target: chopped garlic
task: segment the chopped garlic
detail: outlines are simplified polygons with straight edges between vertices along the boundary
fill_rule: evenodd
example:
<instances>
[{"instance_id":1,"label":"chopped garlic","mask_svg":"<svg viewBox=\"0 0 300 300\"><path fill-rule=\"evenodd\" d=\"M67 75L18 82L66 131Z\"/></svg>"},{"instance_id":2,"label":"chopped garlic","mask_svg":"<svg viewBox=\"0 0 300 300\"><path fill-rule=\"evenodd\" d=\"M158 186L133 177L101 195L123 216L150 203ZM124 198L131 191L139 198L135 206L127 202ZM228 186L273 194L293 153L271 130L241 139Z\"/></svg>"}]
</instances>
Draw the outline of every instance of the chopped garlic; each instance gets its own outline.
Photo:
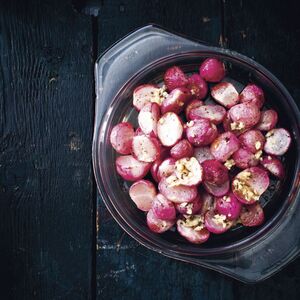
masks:
<instances>
[{"instance_id":1,"label":"chopped garlic","mask_svg":"<svg viewBox=\"0 0 300 300\"><path fill-rule=\"evenodd\" d=\"M260 159L261 156L263 152L264 151L260 150L259 151L254 154L256 155L254 155L256 159Z\"/></svg>"},{"instance_id":2,"label":"chopped garlic","mask_svg":"<svg viewBox=\"0 0 300 300\"><path fill-rule=\"evenodd\" d=\"M258 150L261 148L261 142L259 141L258 140L255 144L255 149Z\"/></svg>"},{"instance_id":3,"label":"chopped garlic","mask_svg":"<svg viewBox=\"0 0 300 300\"><path fill-rule=\"evenodd\" d=\"M224 165L229 171L235 164L235 161L232 159L230 159L228 160L224 163Z\"/></svg>"},{"instance_id":4,"label":"chopped garlic","mask_svg":"<svg viewBox=\"0 0 300 300\"><path fill-rule=\"evenodd\" d=\"M231 130L241 130L245 128L245 124L242 122L234 122L230 123L230 126Z\"/></svg>"}]
</instances>

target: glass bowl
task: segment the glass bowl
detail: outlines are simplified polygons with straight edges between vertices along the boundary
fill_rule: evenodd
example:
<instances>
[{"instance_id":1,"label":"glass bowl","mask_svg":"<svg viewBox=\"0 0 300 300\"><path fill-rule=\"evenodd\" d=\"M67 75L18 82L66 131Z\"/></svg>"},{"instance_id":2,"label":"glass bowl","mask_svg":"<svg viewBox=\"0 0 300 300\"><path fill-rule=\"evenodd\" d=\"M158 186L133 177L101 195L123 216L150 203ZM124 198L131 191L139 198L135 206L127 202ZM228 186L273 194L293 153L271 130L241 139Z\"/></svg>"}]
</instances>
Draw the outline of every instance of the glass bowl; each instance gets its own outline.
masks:
<instances>
[{"instance_id":1,"label":"glass bowl","mask_svg":"<svg viewBox=\"0 0 300 300\"><path fill-rule=\"evenodd\" d=\"M256 62L238 53L224 49L209 46L201 42L196 42L162 29L152 24L132 33L114 45L97 61L95 70L96 84L96 109L93 148L93 164L97 185L101 198L114 218L128 234L145 246L167 256L219 271L245 282L256 282L269 277L298 255L300 236L296 229L300 224L300 218L295 212L300 209L299 198L299 112L292 97L276 77ZM131 183L124 181L115 171L116 152L112 148L109 142L109 137L112 127L122 121L129 121L137 127L137 113L132 106L132 94L135 87L143 83L162 84L162 75L167 68L173 65L178 65L187 73L197 72L200 64L206 57L216 57L225 62L228 73L226 80L232 82L240 92L246 84L252 82L262 87L266 94L266 106L275 108L279 113L280 126L288 129L293 137L293 142L288 152L283 159L287 175L283 181L271 181L271 185L260 201L264 208L266 219L264 224L256 228L237 227L221 235L212 235L207 243L195 246L179 236L174 230L159 235L150 231L146 224L145 214L137 209L127 193Z\"/></svg>"}]
</instances>

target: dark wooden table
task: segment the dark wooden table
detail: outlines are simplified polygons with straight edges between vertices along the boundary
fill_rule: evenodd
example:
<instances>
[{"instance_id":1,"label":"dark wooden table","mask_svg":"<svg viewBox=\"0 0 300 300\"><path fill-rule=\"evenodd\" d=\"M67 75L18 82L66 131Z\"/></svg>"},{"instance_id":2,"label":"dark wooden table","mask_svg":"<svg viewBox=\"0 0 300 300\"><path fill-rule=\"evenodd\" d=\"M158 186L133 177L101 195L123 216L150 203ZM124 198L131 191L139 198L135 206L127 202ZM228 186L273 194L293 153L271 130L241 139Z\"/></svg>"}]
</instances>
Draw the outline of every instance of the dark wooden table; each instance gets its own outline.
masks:
<instances>
[{"instance_id":1,"label":"dark wooden table","mask_svg":"<svg viewBox=\"0 0 300 300\"><path fill-rule=\"evenodd\" d=\"M1 243L0 250L0 299L166 299L273 299L299 299L300 289L300 259L295 261L278 274L262 283L248 286L213 272L174 261L147 250L125 234L112 219L99 198L96 206L97 193L92 171L91 156L94 110L94 89L93 68L95 60L108 46L132 30L151 22L208 42L238 51L255 59L269 69L282 80L297 101L300 97L300 21L297 1L231 1L227 0L195 1L124 0L74 1L69 0L23 1L2 0L0 4L0 222ZM100 230L96 233L96 211Z\"/></svg>"}]
</instances>

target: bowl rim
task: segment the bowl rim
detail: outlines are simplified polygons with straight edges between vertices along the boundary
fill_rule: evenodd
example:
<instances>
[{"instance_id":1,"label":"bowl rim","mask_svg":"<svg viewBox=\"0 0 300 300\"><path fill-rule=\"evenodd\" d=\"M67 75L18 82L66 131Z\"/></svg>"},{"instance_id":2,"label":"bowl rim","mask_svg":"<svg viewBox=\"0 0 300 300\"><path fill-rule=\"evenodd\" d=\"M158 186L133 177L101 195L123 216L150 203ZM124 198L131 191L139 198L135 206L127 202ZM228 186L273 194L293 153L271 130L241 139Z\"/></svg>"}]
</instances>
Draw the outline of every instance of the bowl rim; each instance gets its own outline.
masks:
<instances>
[{"instance_id":1,"label":"bowl rim","mask_svg":"<svg viewBox=\"0 0 300 300\"><path fill-rule=\"evenodd\" d=\"M104 124L104 114L101 121L96 129L93 145L93 168L98 190L107 208L113 217L122 228L132 237L140 243L150 249L168 256L177 256L182 257L182 255L191 256L196 256L219 255L231 252L239 251L252 246L261 242L266 234L270 234L279 227L284 216L292 207L292 196L296 198L299 196L299 186L297 186L297 176L295 176L299 171L299 158L297 155L293 179L291 183L291 187L287 197L291 201L286 201L278 213L262 226L245 238L243 238L238 241L223 247L202 248L198 247L199 251L187 252L172 248L165 249L165 245L161 245L154 241L146 237L144 233L131 227L125 217L119 212L102 182L103 178L103 173L99 165L98 156L94 153L99 153L100 145L100 134L103 130ZM188 55L195 54L200 54L207 57L216 56L223 56L237 61L254 69L268 79L278 90L283 98L287 99L288 104L293 112L295 118L299 121L300 117L300 113L294 100L280 80L264 67L248 57L237 52L226 49L210 46L206 46L206 50L199 50L185 51L178 53L167 55L146 65L136 73L128 79L116 94L109 107L112 107L118 96L124 90L128 83L159 66L163 60L164 63L173 59L183 58ZM299 141L297 143L299 148Z\"/></svg>"}]
</instances>

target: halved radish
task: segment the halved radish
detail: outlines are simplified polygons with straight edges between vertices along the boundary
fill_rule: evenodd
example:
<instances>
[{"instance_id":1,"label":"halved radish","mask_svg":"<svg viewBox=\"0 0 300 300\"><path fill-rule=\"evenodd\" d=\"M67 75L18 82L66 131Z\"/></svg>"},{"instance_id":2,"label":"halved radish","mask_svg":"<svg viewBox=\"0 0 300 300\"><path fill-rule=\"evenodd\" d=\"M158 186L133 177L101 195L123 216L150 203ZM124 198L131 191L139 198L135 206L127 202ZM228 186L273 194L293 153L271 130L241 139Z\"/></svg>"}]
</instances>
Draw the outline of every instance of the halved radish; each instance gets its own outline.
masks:
<instances>
[{"instance_id":1,"label":"halved radish","mask_svg":"<svg viewBox=\"0 0 300 300\"><path fill-rule=\"evenodd\" d=\"M256 127L258 130L267 131L272 130L276 126L278 119L278 115L276 111L272 109L264 111L263 112L262 110L260 120Z\"/></svg>"},{"instance_id":2,"label":"halved radish","mask_svg":"<svg viewBox=\"0 0 300 300\"><path fill-rule=\"evenodd\" d=\"M242 169L251 168L249 167L257 166L259 162L259 157L258 157L249 150L246 148L239 148L232 156L233 162L234 160L234 165Z\"/></svg>"},{"instance_id":3,"label":"halved radish","mask_svg":"<svg viewBox=\"0 0 300 300\"><path fill-rule=\"evenodd\" d=\"M243 207L240 215L240 219L243 225L248 227L252 227L261 225L264 221L264 213L263 209L259 203L254 203L256 204L248 205L247 205Z\"/></svg>"},{"instance_id":4,"label":"halved radish","mask_svg":"<svg viewBox=\"0 0 300 300\"><path fill-rule=\"evenodd\" d=\"M224 106L227 108L231 108L239 102L239 95L233 84L228 82L222 82L218 84L211 88L211 95L215 100L215 101Z\"/></svg>"},{"instance_id":5,"label":"halved radish","mask_svg":"<svg viewBox=\"0 0 300 300\"><path fill-rule=\"evenodd\" d=\"M210 148L211 152L215 159L224 162L228 159L229 159L232 154L239 149L240 145L240 143L238 139L233 133L229 132L225 132L218 136L212 143Z\"/></svg>"},{"instance_id":6,"label":"halved radish","mask_svg":"<svg viewBox=\"0 0 300 300\"><path fill-rule=\"evenodd\" d=\"M228 220L234 220L238 218L240 214L242 207L242 205L240 201L236 198L232 192L228 193L230 194L220 197L216 198L216 209L220 215L225 215Z\"/></svg>"},{"instance_id":7,"label":"halved radish","mask_svg":"<svg viewBox=\"0 0 300 300\"><path fill-rule=\"evenodd\" d=\"M158 86L151 84L144 84L139 86L134 90L133 95L133 105L139 112L147 103L152 102L159 102L159 98L160 96L159 94L160 90Z\"/></svg>"},{"instance_id":8,"label":"halved radish","mask_svg":"<svg viewBox=\"0 0 300 300\"><path fill-rule=\"evenodd\" d=\"M213 184L208 182L204 182L203 185L207 192L217 197L219 197L223 196L227 194L230 188L230 182L228 179L227 181L221 184Z\"/></svg>"},{"instance_id":9,"label":"halved radish","mask_svg":"<svg viewBox=\"0 0 300 300\"><path fill-rule=\"evenodd\" d=\"M202 147L196 147L194 148L194 152L193 156L197 159L200 164L206 160L214 159L213 155L211 154L210 147L206 146Z\"/></svg>"},{"instance_id":10,"label":"halved radish","mask_svg":"<svg viewBox=\"0 0 300 300\"><path fill-rule=\"evenodd\" d=\"M175 172L174 172L177 177L177 182L182 185L191 186L197 185L202 182L203 172L202 166L199 163L194 157L188 157L177 160L175 164Z\"/></svg>"},{"instance_id":11,"label":"halved radish","mask_svg":"<svg viewBox=\"0 0 300 300\"><path fill-rule=\"evenodd\" d=\"M194 151L193 147L189 142L188 140L184 139L183 139L173 146L170 150L170 154L173 158L178 159L180 159L184 157L190 157L192 156Z\"/></svg>"},{"instance_id":12,"label":"halved radish","mask_svg":"<svg viewBox=\"0 0 300 300\"><path fill-rule=\"evenodd\" d=\"M203 216L199 215L193 215L187 218L183 217L177 220L177 229L178 233L190 242L195 244L199 244L203 243L207 241L210 235L210 232L205 228Z\"/></svg>"},{"instance_id":13,"label":"halved radish","mask_svg":"<svg viewBox=\"0 0 300 300\"><path fill-rule=\"evenodd\" d=\"M245 204L250 204L254 203L259 200L260 196L266 191L270 183L268 173L261 168L257 167L253 167L246 169L236 175L232 182L232 190L234 194L238 199L240 201Z\"/></svg>"},{"instance_id":14,"label":"halved radish","mask_svg":"<svg viewBox=\"0 0 300 300\"><path fill-rule=\"evenodd\" d=\"M121 156L116 159L116 169L118 174L124 179L130 181L136 181L142 179L148 172L151 166L151 163L141 162L136 159L131 155L127 155L125 156Z\"/></svg>"},{"instance_id":15,"label":"halved radish","mask_svg":"<svg viewBox=\"0 0 300 300\"><path fill-rule=\"evenodd\" d=\"M140 135L138 136L134 136L132 143L132 151L134 155L139 161L146 162L153 162L160 157L160 145L157 139L155 138L149 137L145 135Z\"/></svg>"},{"instance_id":16,"label":"halved radish","mask_svg":"<svg viewBox=\"0 0 300 300\"><path fill-rule=\"evenodd\" d=\"M230 229L231 225L232 227L233 222L230 220L224 215L216 213L213 211L207 211L205 215L205 225L207 229L208 230L212 233L216 234L220 234L225 232Z\"/></svg>"},{"instance_id":17,"label":"halved radish","mask_svg":"<svg viewBox=\"0 0 300 300\"><path fill-rule=\"evenodd\" d=\"M110 142L112 146L118 153L123 154L129 154L131 153L132 145L132 141L134 134L134 130L132 125L128 122L121 122L113 127L113 128L110 135Z\"/></svg>"},{"instance_id":18,"label":"halved radish","mask_svg":"<svg viewBox=\"0 0 300 300\"><path fill-rule=\"evenodd\" d=\"M172 175L167 178L162 178L159 184L158 188L159 190L166 198L175 203L190 202L194 200L196 198L197 194L197 189L195 186L173 185L173 180L175 180L178 178L174 175Z\"/></svg>"},{"instance_id":19,"label":"halved radish","mask_svg":"<svg viewBox=\"0 0 300 300\"><path fill-rule=\"evenodd\" d=\"M186 88L182 87L183 88L177 88L171 91L171 92L163 101L161 105L161 110L162 114L164 114L168 112L173 112L177 114L178 114L183 110L184 106L190 99L192 95L191 95L190 91Z\"/></svg>"},{"instance_id":20,"label":"halved radish","mask_svg":"<svg viewBox=\"0 0 300 300\"><path fill-rule=\"evenodd\" d=\"M157 178L159 182L163 177L167 177L174 173L175 169L175 164L176 160L173 158L167 158L159 165L157 173Z\"/></svg>"},{"instance_id":21,"label":"halved radish","mask_svg":"<svg viewBox=\"0 0 300 300\"><path fill-rule=\"evenodd\" d=\"M200 67L199 71L202 78L209 82L216 82L220 81L224 78L225 74L225 67L224 63L217 59L213 58L209 58L205 60L204 60Z\"/></svg>"},{"instance_id":22,"label":"halved radish","mask_svg":"<svg viewBox=\"0 0 300 300\"><path fill-rule=\"evenodd\" d=\"M240 95L240 102L243 103L250 103L250 102L254 104L260 109L263 105L265 100L263 91L261 88L254 84L248 84L243 90Z\"/></svg>"},{"instance_id":23,"label":"halved radish","mask_svg":"<svg viewBox=\"0 0 300 300\"><path fill-rule=\"evenodd\" d=\"M283 165L281 161L277 158L275 156L267 155L268 156L264 156L260 162L262 166L266 169L273 175L279 178L279 179L283 179L285 174L284 166Z\"/></svg>"},{"instance_id":24,"label":"halved radish","mask_svg":"<svg viewBox=\"0 0 300 300\"><path fill-rule=\"evenodd\" d=\"M203 171L204 176L203 177L204 181L207 182L214 184L222 184L227 181L229 180L228 169L221 163L217 160L215 159L211 159L213 160L207 160L202 163Z\"/></svg>"},{"instance_id":25,"label":"halved radish","mask_svg":"<svg viewBox=\"0 0 300 300\"><path fill-rule=\"evenodd\" d=\"M138 123L140 127L144 134L152 136L157 136L157 123L160 117L160 108L158 104L156 103L149 103L144 106L143 106L138 115Z\"/></svg>"},{"instance_id":26,"label":"halved radish","mask_svg":"<svg viewBox=\"0 0 300 300\"><path fill-rule=\"evenodd\" d=\"M217 137L218 133L216 126L206 119L198 119L190 121L186 124L186 135L189 142L196 146L205 146L210 144Z\"/></svg>"},{"instance_id":27,"label":"halved radish","mask_svg":"<svg viewBox=\"0 0 300 300\"><path fill-rule=\"evenodd\" d=\"M291 137L289 133L286 129L280 128L276 128L267 132L266 136L266 141L264 146L264 150L267 154L276 155L280 156L281 155L285 154L288 150L291 143Z\"/></svg>"},{"instance_id":28,"label":"halved radish","mask_svg":"<svg viewBox=\"0 0 300 300\"><path fill-rule=\"evenodd\" d=\"M202 106L204 104L203 101L197 99L193 99L195 100L190 101L187 105L185 109L185 115L187 120L191 120L189 118L189 114L192 109L195 108Z\"/></svg>"},{"instance_id":29,"label":"halved radish","mask_svg":"<svg viewBox=\"0 0 300 300\"><path fill-rule=\"evenodd\" d=\"M235 130L238 129L242 130L244 129L248 129L254 126L259 122L260 118L260 111L256 105L251 103L246 102L248 103L244 103L238 104L230 108L229 113L230 119L231 117L232 122L230 125L231 130Z\"/></svg>"},{"instance_id":30,"label":"halved radish","mask_svg":"<svg viewBox=\"0 0 300 300\"><path fill-rule=\"evenodd\" d=\"M188 84L188 80L186 76L180 67L176 66L175 66L168 68L164 75L164 82L168 90L171 91L175 89L175 88L184 87Z\"/></svg>"},{"instance_id":31,"label":"halved radish","mask_svg":"<svg viewBox=\"0 0 300 300\"><path fill-rule=\"evenodd\" d=\"M203 118L208 120L217 125L221 123L224 119L226 114L226 109L223 107L219 105L214 105L208 104L210 105L203 105L197 108L194 108L190 110L189 115L189 120L199 119Z\"/></svg>"},{"instance_id":32,"label":"halved radish","mask_svg":"<svg viewBox=\"0 0 300 300\"><path fill-rule=\"evenodd\" d=\"M129 192L130 197L139 209L143 211L148 211L151 209L153 201L156 195L157 194L156 189L153 183L147 180L140 180L138 181L137 181L130 187Z\"/></svg>"},{"instance_id":33,"label":"halved radish","mask_svg":"<svg viewBox=\"0 0 300 300\"><path fill-rule=\"evenodd\" d=\"M182 123L178 116L174 113L173 112L169 112L165 114L159 119L157 127L157 131L158 137L162 144L163 145L168 147L173 146L181 139L183 132L183 128Z\"/></svg>"},{"instance_id":34,"label":"halved radish","mask_svg":"<svg viewBox=\"0 0 300 300\"><path fill-rule=\"evenodd\" d=\"M150 209L147 214L147 222L148 228L152 231L156 233L162 233L168 230L175 224L176 220L165 220L159 219L153 211L154 210Z\"/></svg>"},{"instance_id":35,"label":"halved radish","mask_svg":"<svg viewBox=\"0 0 300 300\"><path fill-rule=\"evenodd\" d=\"M188 83L187 87L191 92L191 94L197 98L202 99L204 99L207 94L208 90L208 87L206 81L198 74L194 74L188 78Z\"/></svg>"},{"instance_id":36,"label":"halved radish","mask_svg":"<svg viewBox=\"0 0 300 300\"><path fill-rule=\"evenodd\" d=\"M202 189L200 189L199 194L201 196L202 202L201 215L204 215L207 211L211 210L215 210L215 204L216 206L215 199L210 193L209 193Z\"/></svg>"},{"instance_id":37,"label":"halved radish","mask_svg":"<svg viewBox=\"0 0 300 300\"><path fill-rule=\"evenodd\" d=\"M171 220L175 219L176 215L176 210L173 202L170 201L161 194L157 194L152 203L152 209L154 213L159 219L166 220Z\"/></svg>"},{"instance_id":38,"label":"halved radish","mask_svg":"<svg viewBox=\"0 0 300 300\"><path fill-rule=\"evenodd\" d=\"M175 204L176 209L180 214L193 215L200 211L202 207L202 201L200 197L200 195L198 195L194 200L190 202L186 202L180 203Z\"/></svg>"},{"instance_id":39,"label":"halved radish","mask_svg":"<svg viewBox=\"0 0 300 300\"><path fill-rule=\"evenodd\" d=\"M249 150L253 153L256 153L264 148L265 140L265 138L262 133L258 130L253 129L241 134L239 137L239 142L240 140L241 145Z\"/></svg>"}]
</instances>

